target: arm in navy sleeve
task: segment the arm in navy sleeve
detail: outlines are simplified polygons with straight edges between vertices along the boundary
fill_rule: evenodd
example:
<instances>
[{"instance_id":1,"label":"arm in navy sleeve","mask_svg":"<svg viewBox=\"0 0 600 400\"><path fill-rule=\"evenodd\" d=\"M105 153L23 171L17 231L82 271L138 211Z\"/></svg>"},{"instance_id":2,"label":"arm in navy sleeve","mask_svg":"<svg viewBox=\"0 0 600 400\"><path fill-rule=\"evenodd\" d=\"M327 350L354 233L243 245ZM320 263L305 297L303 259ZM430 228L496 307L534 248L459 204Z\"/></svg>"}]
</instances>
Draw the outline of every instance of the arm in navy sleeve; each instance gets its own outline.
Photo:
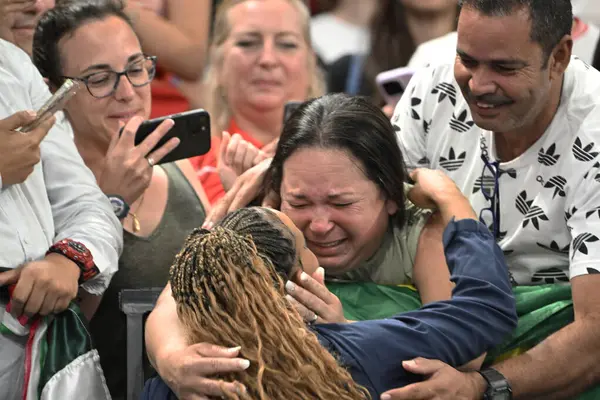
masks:
<instances>
[{"instance_id":1,"label":"arm in navy sleeve","mask_svg":"<svg viewBox=\"0 0 600 400\"><path fill-rule=\"evenodd\" d=\"M418 310L401 314L385 320L366 321L342 325L332 324L314 326L325 345L338 354L347 365L355 380L368 388L376 395L388 390L406 385L412 380L402 368L401 361L422 357L440 360L453 366L464 364L502 342L516 326L517 318L514 299L503 254L486 227L473 219L449 222L444 233L444 243L447 262L452 274L451 279L456 284L451 300L432 303Z\"/></svg>"}]
</instances>

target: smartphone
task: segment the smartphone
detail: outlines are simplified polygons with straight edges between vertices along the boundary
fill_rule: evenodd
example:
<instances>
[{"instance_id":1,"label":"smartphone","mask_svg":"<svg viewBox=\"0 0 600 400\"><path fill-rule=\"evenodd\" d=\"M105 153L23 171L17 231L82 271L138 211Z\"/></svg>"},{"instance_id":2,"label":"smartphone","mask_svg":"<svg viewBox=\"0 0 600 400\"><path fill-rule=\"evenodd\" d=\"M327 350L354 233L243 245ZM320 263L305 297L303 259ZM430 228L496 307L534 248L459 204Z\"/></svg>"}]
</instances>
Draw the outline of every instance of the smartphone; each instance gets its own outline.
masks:
<instances>
[{"instance_id":1,"label":"smartphone","mask_svg":"<svg viewBox=\"0 0 600 400\"><path fill-rule=\"evenodd\" d=\"M379 90L388 105L395 106L402 96L412 77L416 71L416 69L405 67L395 69L382 72L376 76L376 83Z\"/></svg>"},{"instance_id":2,"label":"smartphone","mask_svg":"<svg viewBox=\"0 0 600 400\"><path fill-rule=\"evenodd\" d=\"M37 111L35 120L19 129L20 132L29 132L35 129L46 120L57 112L62 110L70 99L77 93L81 86L79 82L68 78L63 84L39 110Z\"/></svg>"},{"instance_id":3,"label":"smartphone","mask_svg":"<svg viewBox=\"0 0 600 400\"><path fill-rule=\"evenodd\" d=\"M299 101L290 101L285 104L284 108L284 112L283 123L285 124L289 119L294 112L299 106L303 104L303 102Z\"/></svg>"},{"instance_id":4,"label":"smartphone","mask_svg":"<svg viewBox=\"0 0 600 400\"><path fill-rule=\"evenodd\" d=\"M172 138L176 137L180 139L180 144L172 151L160 160L158 164L168 163L205 154L210 150L211 142L211 134L209 113L205 110L201 109L198 109L145 121L140 125L136 133L135 140L136 146L143 142L165 119L173 119L174 125L157 144L151 152L159 148Z\"/></svg>"}]
</instances>

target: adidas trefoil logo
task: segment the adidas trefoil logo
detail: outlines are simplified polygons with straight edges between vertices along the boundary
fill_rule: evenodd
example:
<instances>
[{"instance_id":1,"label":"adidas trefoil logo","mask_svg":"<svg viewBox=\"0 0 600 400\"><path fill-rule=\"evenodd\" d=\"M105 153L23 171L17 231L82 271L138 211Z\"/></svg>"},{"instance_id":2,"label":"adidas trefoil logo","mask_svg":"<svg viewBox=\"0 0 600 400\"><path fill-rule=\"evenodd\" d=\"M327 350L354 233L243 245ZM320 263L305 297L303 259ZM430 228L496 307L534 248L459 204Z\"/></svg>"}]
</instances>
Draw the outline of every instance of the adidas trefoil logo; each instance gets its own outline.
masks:
<instances>
[{"instance_id":1,"label":"adidas trefoil logo","mask_svg":"<svg viewBox=\"0 0 600 400\"><path fill-rule=\"evenodd\" d=\"M538 283L555 284L560 282L565 283L569 282L569 279L565 272L557 268L551 268L544 270L538 271L534 273L531 279L532 283Z\"/></svg>"},{"instance_id":2,"label":"adidas trefoil logo","mask_svg":"<svg viewBox=\"0 0 600 400\"><path fill-rule=\"evenodd\" d=\"M474 184L473 191L472 193L476 193L483 189L486 196L491 196L495 183L494 176L486 174L477 178ZM517 179L517 173L514 168L510 168L506 170L499 169L499 180L502 176L507 175L513 179Z\"/></svg>"},{"instance_id":3,"label":"adidas trefoil logo","mask_svg":"<svg viewBox=\"0 0 600 400\"><path fill-rule=\"evenodd\" d=\"M564 189L567 182L567 180L563 177L559 176L555 176L551 178L544 184L544 188L554 188L554 192L553 197L555 199L556 195L560 195L561 197L565 197L566 193Z\"/></svg>"},{"instance_id":4,"label":"adidas trefoil logo","mask_svg":"<svg viewBox=\"0 0 600 400\"><path fill-rule=\"evenodd\" d=\"M560 160L560 155L555 154L556 145L552 144L545 152L543 147L541 148L538 154L538 162L543 165L548 166L553 166Z\"/></svg>"},{"instance_id":5,"label":"adidas trefoil logo","mask_svg":"<svg viewBox=\"0 0 600 400\"><path fill-rule=\"evenodd\" d=\"M434 87L431 93L434 94L439 94L438 99L438 103L440 103L446 99L448 99L454 107L456 105L456 101L457 93L456 88L450 83L441 83Z\"/></svg>"},{"instance_id":6,"label":"adidas trefoil logo","mask_svg":"<svg viewBox=\"0 0 600 400\"><path fill-rule=\"evenodd\" d=\"M572 259L578 251L579 252L585 255L588 255L588 251L587 244L590 243L596 242L600 239L594 235L590 233L582 233L576 237L573 241L573 250L574 248Z\"/></svg>"},{"instance_id":7,"label":"adidas trefoil logo","mask_svg":"<svg viewBox=\"0 0 600 400\"><path fill-rule=\"evenodd\" d=\"M573 153L575 158L580 161L585 162L590 162L598 156L599 152L592 151L594 147L594 141L584 146L583 146L579 136L575 141L573 148Z\"/></svg>"},{"instance_id":8,"label":"adidas trefoil logo","mask_svg":"<svg viewBox=\"0 0 600 400\"><path fill-rule=\"evenodd\" d=\"M439 164L445 169L449 171L455 171L461 168L465 161L466 157L466 152L463 152L456 157L455 151L451 146L449 153L448 158L440 157Z\"/></svg>"},{"instance_id":9,"label":"adidas trefoil logo","mask_svg":"<svg viewBox=\"0 0 600 400\"><path fill-rule=\"evenodd\" d=\"M536 244L540 247L555 253L562 254L569 254L570 244L568 244L564 247L561 248L556 241L552 241L549 246L547 246L538 242Z\"/></svg>"},{"instance_id":10,"label":"adidas trefoil logo","mask_svg":"<svg viewBox=\"0 0 600 400\"><path fill-rule=\"evenodd\" d=\"M516 207L520 213L524 215L525 217L522 224L523 228L527 227L530 222L538 231L540 230L539 225L539 221L548 221L548 218L541 207L533 204L533 200L527 200L527 195L526 191L522 191L519 195L516 200Z\"/></svg>"},{"instance_id":11,"label":"adidas trefoil logo","mask_svg":"<svg viewBox=\"0 0 600 400\"><path fill-rule=\"evenodd\" d=\"M474 184L472 194L477 193L481 190L485 196L490 197L495 186L495 180L493 176L489 175L485 175L477 178Z\"/></svg>"},{"instance_id":12,"label":"adidas trefoil logo","mask_svg":"<svg viewBox=\"0 0 600 400\"><path fill-rule=\"evenodd\" d=\"M453 112L452 117L450 121L450 127L455 131L462 133L468 132L474 125L474 121L467 121L468 111L465 109L457 118Z\"/></svg>"}]
</instances>

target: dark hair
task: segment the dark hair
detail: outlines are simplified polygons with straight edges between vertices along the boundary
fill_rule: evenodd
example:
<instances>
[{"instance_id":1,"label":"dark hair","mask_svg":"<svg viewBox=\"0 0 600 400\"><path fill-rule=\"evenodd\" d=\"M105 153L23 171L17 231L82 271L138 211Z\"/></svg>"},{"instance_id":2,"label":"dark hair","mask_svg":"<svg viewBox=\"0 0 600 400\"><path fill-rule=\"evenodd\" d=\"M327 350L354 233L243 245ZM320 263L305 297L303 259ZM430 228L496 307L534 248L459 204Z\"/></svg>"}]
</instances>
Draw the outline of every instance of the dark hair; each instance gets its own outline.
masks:
<instances>
[{"instance_id":1,"label":"dark hair","mask_svg":"<svg viewBox=\"0 0 600 400\"><path fill-rule=\"evenodd\" d=\"M46 12L39 21L34 35L33 46L33 61L42 76L48 79L50 83L58 87L63 83L62 68L58 43L63 37L72 33L77 29L88 22L102 20L112 16L120 18L129 24L133 28L130 20L124 12L122 3L114 0L88 0L84 1L78 0L61 0L56 7Z\"/></svg>"},{"instance_id":2,"label":"dark hair","mask_svg":"<svg viewBox=\"0 0 600 400\"><path fill-rule=\"evenodd\" d=\"M360 166L367 178L376 184L383 192L388 199L396 202L399 207L394 219L400 228L405 222L404 192L403 187L406 175L403 159L390 121L379 108L363 97L354 97L339 93L329 94L302 104L292 115L285 125L279 141L278 146L265 180L264 194L272 190L280 194L283 172L283 164L294 152L302 148L338 149L347 152L360 162Z\"/></svg>"},{"instance_id":3,"label":"dark hair","mask_svg":"<svg viewBox=\"0 0 600 400\"><path fill-rule=\"evenodd\" d=\"M277 273L287 280L295 265L297 255L295 238L293 234L290 230L279 218L273 211L263 207L251 207L239 209L228 214L221 220L216 225L231 230L241 235L250 235L255 245L260 256L269 260L274 266Z\"/></svg>"},{"instance_id":4,"label":"dark hair","mask_svg":"<svg viewBox=\"0 0 600 400\"><path fill-rule=\"evenodd\" d=\"M467 7L477 11L487 16L506 16L524 8L529 11L531 23L531 30L530 37L532 41L540 44L544 53L545 61L543 67L545 68L548 60L554 48L565 35L570 35L573 23L573 16L571 0L464 0L460 0L458 5L462 8Z\"/></svg>"},{"instance_id":5,"label":"dark hair","mask_svg":"<svg viewBox=\"0 0 600 400\"><path fill-rule=\"evenodd\" d=\"M379 0L380 4L370 24L371 38L371 44L370 51L365 61L364 67L365 83L370 86L369 92L378 105L383 103L383 99L376 86L376 76L381 72L401 67L408 64L417 47L416 43L409 30L406 18L406 9L399 0Z\"/></svg>"}]
</instances>

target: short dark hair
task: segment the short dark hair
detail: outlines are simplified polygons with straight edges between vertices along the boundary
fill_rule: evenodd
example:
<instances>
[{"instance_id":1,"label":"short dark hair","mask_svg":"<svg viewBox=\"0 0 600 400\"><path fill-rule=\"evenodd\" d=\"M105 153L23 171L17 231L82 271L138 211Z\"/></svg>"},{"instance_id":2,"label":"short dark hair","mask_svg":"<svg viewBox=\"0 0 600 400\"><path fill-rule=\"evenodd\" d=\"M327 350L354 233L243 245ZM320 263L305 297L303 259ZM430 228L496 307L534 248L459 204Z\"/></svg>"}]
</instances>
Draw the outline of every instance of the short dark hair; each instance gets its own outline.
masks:
<instances>
[{"instance_id":1,"label":"short dark hair","mask_svg":"<svg viewBox=\"0 0 600 400\"><path fill-rule=\"evenodd\" d=\"M129 24L133 28L131 22L123 10L123 3L113 0L61 0L56 7L46 12L41 18L35 31L33 43L33 62L43 77L48 79L50 83L58 87L63 83L62 68L58 43L61 39L86 23L101 20L113 16L120 18Z\"/></svg>"},{"instance_id":2,"label":"short dark hair","mask_svg":"<svg viewBox=\"0 0 600 400\"><path fill-rule=\"evenodd\" d=\"M525 8L529 11L532 26L530 36L531 40L541 45L546 61L551 54L554 48L565 35L571 34L573 22L573 16L571 0L460 0L459 4L461 8L466 7L473 9L487 16L507 16L518 10Z\"/></svg>"},{"instance_id":3,"label":"short dark hair","mask_svg":"<svg viewBox=\"0 0 600 400\"><path fill-rule=\"evenodd\" d=\"M283 172L283 164L294 152L302 148L313 148L336 149L347 152L360 162L360 166L367 178L377 185L389 200L395 201L399 207L395 217L395 223L400 227L405 226L404 183L407 176L403 159L391 122L379 108L363 97L354 97L339 93L326 95L304 103L295 111L285 125L279 141L278 146L265 180L264 194L270 191L280 194Z\"/></svg>"}]
</instances>

